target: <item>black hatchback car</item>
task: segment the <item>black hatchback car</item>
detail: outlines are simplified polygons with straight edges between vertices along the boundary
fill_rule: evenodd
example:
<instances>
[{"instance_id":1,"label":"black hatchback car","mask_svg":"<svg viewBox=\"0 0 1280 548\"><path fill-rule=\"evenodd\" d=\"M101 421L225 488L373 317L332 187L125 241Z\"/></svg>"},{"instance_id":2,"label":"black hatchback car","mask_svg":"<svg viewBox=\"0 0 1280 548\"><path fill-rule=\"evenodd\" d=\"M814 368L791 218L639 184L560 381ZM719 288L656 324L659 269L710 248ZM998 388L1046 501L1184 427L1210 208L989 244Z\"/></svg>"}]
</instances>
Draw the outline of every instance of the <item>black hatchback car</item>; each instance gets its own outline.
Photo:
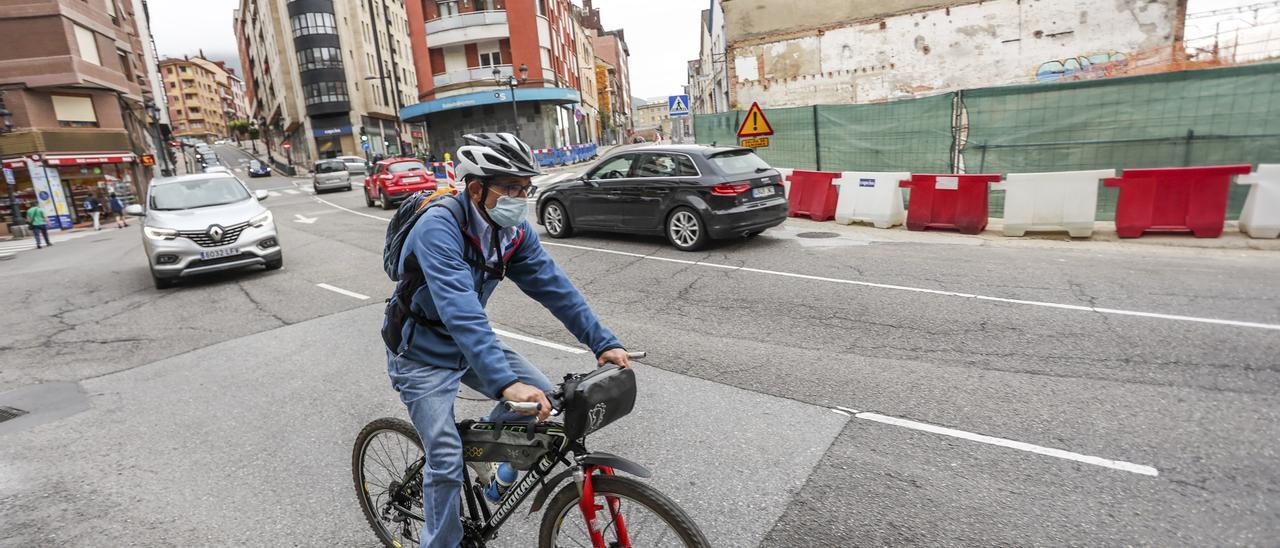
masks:
<instances>
[{"instance_id":1,"label":"black hatchback car","mask_svg":"<svg viewBox=\"0 0 1280 548\"><path fill-rule=\"evenodd\" d=\"M748 148L691 145L633 147L611 154L595 164L582 177L558 182L538 188L537 219L554 239L570 237L576 229L663 235L679 250L692 251L701 248L711 239L754 236L785 221L788 209L780 174Z\"/></svg>"}]
</instances>

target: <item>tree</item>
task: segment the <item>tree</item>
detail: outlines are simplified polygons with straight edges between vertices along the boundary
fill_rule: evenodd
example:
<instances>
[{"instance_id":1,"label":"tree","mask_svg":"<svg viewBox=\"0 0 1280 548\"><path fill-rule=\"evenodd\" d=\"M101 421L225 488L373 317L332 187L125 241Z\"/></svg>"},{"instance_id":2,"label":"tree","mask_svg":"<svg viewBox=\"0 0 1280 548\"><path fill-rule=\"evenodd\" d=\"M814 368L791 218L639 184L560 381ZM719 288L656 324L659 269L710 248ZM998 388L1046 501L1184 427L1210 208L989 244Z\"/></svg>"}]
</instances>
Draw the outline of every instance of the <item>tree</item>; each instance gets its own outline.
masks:
<instances>
[{"instance_id":1,"label":"tree","mask_svg":"<svg viewBox=\"0 0 1280 548\"><path fill-rule=\"evenodd\" d=\"M253 148L254 154L257 154L256 143L260 136L260 132L259 128L255 125L249 125L247 132Z\"/></svg>"},{"instance_id":2,"label":"tree","mask_svg":"<svg viewBox=\"0 0 1280 548\"><path fill-rule=\"evenodd\" d=\"M247 120L234 120L229 122L227 126L229 131L235 136L238 146L242 138L243 138L249 133L249 129L251 125Z\"/></svg>"}]
</instances>

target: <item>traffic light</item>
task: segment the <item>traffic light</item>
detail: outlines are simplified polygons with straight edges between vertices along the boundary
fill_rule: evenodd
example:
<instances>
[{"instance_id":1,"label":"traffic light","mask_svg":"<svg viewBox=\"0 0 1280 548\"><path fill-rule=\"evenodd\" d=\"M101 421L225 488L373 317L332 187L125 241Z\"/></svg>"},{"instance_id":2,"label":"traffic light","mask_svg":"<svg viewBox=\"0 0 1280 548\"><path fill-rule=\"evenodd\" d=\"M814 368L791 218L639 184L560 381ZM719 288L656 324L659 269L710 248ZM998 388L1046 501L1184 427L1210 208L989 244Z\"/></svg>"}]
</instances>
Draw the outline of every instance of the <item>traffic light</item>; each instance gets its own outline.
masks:
<instances>
[{"instance_id":1,"label":"traffic light","mask_svg":"<svg viewBox=\"0 0 1280 548\"><path fill-rule=\"evenodd\" d=\"M361 128L360 133L360 139L362 143L365 143L369 141L369 137L366 133L364 128Z\"/></svg>"}]
</instances>

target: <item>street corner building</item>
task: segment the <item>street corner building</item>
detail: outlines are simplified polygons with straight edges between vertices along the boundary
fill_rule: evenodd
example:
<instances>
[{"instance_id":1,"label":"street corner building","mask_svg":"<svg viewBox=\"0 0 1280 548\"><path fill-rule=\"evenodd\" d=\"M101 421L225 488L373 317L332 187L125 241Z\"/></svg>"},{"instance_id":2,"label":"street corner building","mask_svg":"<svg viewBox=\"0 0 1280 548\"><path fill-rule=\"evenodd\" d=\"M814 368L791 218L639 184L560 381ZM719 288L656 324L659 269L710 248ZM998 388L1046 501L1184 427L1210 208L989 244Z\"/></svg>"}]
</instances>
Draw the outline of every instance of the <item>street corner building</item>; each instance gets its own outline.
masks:
<instances>
[{"instance_id":1,"label":"street corner building","mask_svg":"<svg viewBox=\"0 0 1280 548\"><path fill-rule=\"evenodd\" d=\"M5 119L0 127L0 158L14 180L0 198L0 235L8 234L9 224L22 224L21 211L37 203L48 212L51 227L68 229L89 219L81 206L90 195L103 198L113 191L127 203L144 192L146 183L160 171L142 163L142 158L155 158L165 138L167 120L144 1L29 0L0 2L0 35L8 38L0 49L0 109Z\"/></svg>"},{"instance_id":2,"label":"street corner building","mask_svg":"<svg viewBox=\"0 0 1280 548\"><path fill-rule=\"evenodd\" d=\"M444 0L406 3L409 18L418 100L399 112L404 121L426 123L432 151L451 151L464 144L462 135L477 132L515 132L535 150L601 142L602 131L614 127L604 106L598 102L596 70L598 51L592 43L601 32L598 13L587 0L581 8L566 0ZM618 121L629 125L629 116Z\"/></svg>"},{"instance_id":3,"label":"street corner building","mask_svg":"<svg viewBox=\"0 0 1280 548\"><path fill-rule=\"evenodd\" d=\"M288 172L295 166L309 167L315 160L342 156L407 155L425 152L425 127L399 122L398 111L405 105L414 103L418 85L409 40L410 21L406 18L405 3L393 0L241 0L233 21L245 78L245 92L252 120L262 129L270 160Z\"/></svg>"}]
</instances>

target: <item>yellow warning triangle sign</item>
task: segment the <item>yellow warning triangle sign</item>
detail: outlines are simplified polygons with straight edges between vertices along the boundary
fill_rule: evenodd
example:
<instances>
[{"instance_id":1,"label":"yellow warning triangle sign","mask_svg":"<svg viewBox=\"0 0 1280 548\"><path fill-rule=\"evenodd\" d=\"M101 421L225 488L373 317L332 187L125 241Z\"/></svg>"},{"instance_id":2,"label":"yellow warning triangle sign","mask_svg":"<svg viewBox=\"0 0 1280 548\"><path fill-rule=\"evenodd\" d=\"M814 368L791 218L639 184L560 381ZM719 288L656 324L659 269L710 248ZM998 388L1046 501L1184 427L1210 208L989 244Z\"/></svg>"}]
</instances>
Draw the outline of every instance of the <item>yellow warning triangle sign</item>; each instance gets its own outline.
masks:
<instances>
[{"instance_id":1,"label":"yellow warning triangle sign","mask_svg":"<svg viewBox=\"0 0 1280 548\"><path fill-rule=\"evenodd\" d=\"M747 111L737 132L737 137L742 138L762 136L772 136L774 132L771 126L757 102L753 102L748 111Z\"/></svg>"}]
</instances>

